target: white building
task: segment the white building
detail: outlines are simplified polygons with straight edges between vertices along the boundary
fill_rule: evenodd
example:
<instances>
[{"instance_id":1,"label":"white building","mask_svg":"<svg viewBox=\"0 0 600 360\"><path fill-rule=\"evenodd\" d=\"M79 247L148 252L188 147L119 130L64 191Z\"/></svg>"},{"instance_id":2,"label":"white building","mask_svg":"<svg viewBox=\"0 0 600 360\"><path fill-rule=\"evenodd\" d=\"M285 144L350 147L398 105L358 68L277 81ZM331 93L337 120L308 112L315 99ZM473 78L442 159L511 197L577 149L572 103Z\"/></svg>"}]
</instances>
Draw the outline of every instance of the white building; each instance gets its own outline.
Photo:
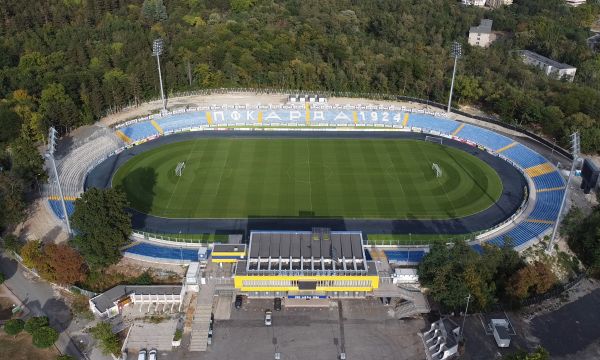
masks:
<instances>
[{"instance_id":1,"label":"white building","mask_svg":"<svg viewBox=\"0 0 600 360\"><path fill-rule=\"evenodd\" d=\"M462 0L462 4L464 5L468 5L475 6L484 7L486 3L486 0Z\"/></svg>"},{"instance_id":2,"label":"white building","mask_svg":"<svg viewBox=\"0 0 600 360\"><path fill-rule=\"evenodd\" d=\"M505 5L512 5L513 1L514 0L487 0L486 2L486 6L493 8L497 8L502 6Z\"/></svg>"},{"instance_id":3,"label":"white building","mask_svg":"<svg viewBox=\"0 0 600 360\"><path fill-rule=\"evenodd\" d=\"M492 31L492 27L493 21L489 19L482 19L480 25L475 27L470 27L469 34L468 43L473 46L488 47L492 42L496 40L496 35Z\"/></svg>"},{"instance_id":4,"label":"white building","mask_svg":"<svg viewBox=\"0 0 600 360\"><path fill-rule=\"evenodd\" d=\"M118 285L105 292L94 297L89 300L90 310L97 316L101 318L110 318L120 314L123 308L131 304L140 304L140 312L153 312L160 308L164 312L170 312L181 311L181 307L185 291L185 286L159 285Z\"/></svg>"},{"instance_id":5,"label":"white building","mask_svg":"<svg viewBox=\"0 0 600 360\"><path fill-rule=\"evenodd\" d=\"M569 5L575 7L576 7L580 5L585 4L587 0L565 0L568 6Z\"/></svg>"},{"instance_id":6,"label":"white building","mask_svg":"<svg viewBox=\"0 0 600 360\"><path fill-rule=\"evenodd\" d=\"M535 66L543 70L544 73L548 76L553 76L559 79L564 79L571 82L573 81L577 70L578 69L570 65L561 63L538 54L527 50L516 51L522 59L524 63Z\"/></svg>"}]
</instances>

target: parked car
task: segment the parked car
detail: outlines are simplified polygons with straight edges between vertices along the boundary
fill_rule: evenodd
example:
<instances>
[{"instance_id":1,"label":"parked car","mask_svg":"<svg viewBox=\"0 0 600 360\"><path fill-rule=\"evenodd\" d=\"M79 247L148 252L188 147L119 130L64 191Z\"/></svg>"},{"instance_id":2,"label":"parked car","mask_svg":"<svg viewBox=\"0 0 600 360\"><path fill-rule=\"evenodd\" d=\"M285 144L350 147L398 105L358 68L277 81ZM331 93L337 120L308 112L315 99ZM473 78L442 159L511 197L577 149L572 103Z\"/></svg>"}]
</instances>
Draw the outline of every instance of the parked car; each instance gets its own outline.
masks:
<instances>
[{"instance_id":1,"label":"parked car","mask_svg":"<svg viewBox=\"0 0 600 360\"><path fill-rule=\"evenodd\" d=\"M209 345L213 344L212 343L212 336L213 338L212 334L208 334L207 343Z\"/></svg>"},{"instance_id":2,"label":"parked car","mask_svg":"<svg viewBox=\"0 0 600 360\"><path fill-rule=\"evenodd\" d=\"M277 311L281 311L282 307L282 299L277 297L277 298L274 299L274 310Z\"/></svg>"},{"instance_id":3,"label":"parked car","mask_svg":"<svg viewBox=\"0 0 600 360\"><path fill-rule=\"evenodd\" d=\"M149 360L157 360L157 351L156 349L152 349L149 353Z\"/></svg>"},{"instance_id":4,"label":"parked car","mask_svg":"<svg viewBox=\"0 0 600 360\"><path fill-rule=\"evenodd\" d=\"M138 354L138 360L146 360L147 356L147 350L145 349L141 349Z\"/></svg>"},{"instance_id":5,"label":"parked car","mask_svg":"<svg viewBox=\"0 0 600 360\"><path fill-rule=\"evenodd\" d=\"M235 307L236 309L240 309L242 306L243 300L243 296L241 295L237 295L235 299Z\"/></svg>"},{"instance_id":6,"label":"parked car","mask_svg":"<svg viewBox=\"0 0 600 360\"><path fill-rule=\"evenodd\" d=\"M271 326L272 324L272 314L271 310L266 310L265 313L265 318L264 322L266 326Z\"/></svg>"}]
</instances>

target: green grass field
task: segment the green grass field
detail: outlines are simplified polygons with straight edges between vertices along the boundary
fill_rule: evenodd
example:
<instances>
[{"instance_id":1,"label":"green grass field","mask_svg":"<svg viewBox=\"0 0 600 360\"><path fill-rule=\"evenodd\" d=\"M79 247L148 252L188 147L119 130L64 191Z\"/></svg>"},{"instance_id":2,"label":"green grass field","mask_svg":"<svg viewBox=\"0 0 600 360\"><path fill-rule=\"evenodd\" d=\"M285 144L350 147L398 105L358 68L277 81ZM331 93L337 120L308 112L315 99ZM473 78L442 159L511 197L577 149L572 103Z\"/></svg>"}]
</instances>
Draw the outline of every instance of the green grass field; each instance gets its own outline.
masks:
<instances>
[{"instance_id":1,"label":"green grass field","mask_svg":"<svg viewBox=\"0 0 600 360\"><path fill-rule=\"evenodd\" d=\"M463 151L428 142L412 140L354 139L299 139L265 138L233 139L229 138L209 139L200 138L196 140L171 144L145 152L131 159L118 169L113 179L113 187L123 187L132 206L141 212L171 218L313 217L424 219L444 219L460 217L479 212L491 206L500 196L503 185L494 170L482 161ZM175 169L178 163L185 161L183 176L176 176ZM438 163L444 175L437 178L431 164Z\"/></svg>"}]
</instances>

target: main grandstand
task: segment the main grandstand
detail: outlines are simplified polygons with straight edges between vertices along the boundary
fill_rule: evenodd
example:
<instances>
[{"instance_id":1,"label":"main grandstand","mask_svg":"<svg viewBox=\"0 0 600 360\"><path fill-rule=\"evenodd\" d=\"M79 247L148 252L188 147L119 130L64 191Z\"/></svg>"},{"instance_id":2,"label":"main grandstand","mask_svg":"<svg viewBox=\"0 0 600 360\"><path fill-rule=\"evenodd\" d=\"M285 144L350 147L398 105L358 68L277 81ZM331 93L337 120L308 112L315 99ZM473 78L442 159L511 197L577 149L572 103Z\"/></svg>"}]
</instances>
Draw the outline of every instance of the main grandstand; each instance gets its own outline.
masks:
<instances>
[{"instance_id":1,"label":"main grandstand","mask_svg":"<svg viewBox=\"0 0 600 360\"><path fill-rule=\"evenodd\" d=\"M238 105L208 106L182 109L161 115L155 115L128 121L111 128L103 128L92 133L87 141L71 145L59 160L58 170L67 202L67 212L73 211L71 201L80 195L84 188L84 181L91 170L103 161L123 152L132 151L139 145L155 141L174 134L185 133L188 138L218 130L250 131L263 130L280 130L292 131L300 138L309 131L331 132L347 134L366 131L388 134L419 134L424 137L442 138L441 142L455 142L485 152L506 162L522 173L527 182L526 198L519 200L515 207L516 212L500 223L478 235L473 244L488 243L502 245L507 237L511 238L515 247L520 250L539 240L550 231L559 214L560 201L564 193L565 182L557 168L543 156L518 141L494 131L471 124L447 118L445 114L413 109L409 107L336 105L327 104L295 105ZM55 186L51 184L46 190L49 205L59 218L64 218ZM319 219L307 219L300 230L312 228ZM263 228L268 220L258 220L247 224L248 230L252 230L252 224L262 223ZM87 178L88 185L94 183L93 179Z\"/></svg>"}]
</instances>

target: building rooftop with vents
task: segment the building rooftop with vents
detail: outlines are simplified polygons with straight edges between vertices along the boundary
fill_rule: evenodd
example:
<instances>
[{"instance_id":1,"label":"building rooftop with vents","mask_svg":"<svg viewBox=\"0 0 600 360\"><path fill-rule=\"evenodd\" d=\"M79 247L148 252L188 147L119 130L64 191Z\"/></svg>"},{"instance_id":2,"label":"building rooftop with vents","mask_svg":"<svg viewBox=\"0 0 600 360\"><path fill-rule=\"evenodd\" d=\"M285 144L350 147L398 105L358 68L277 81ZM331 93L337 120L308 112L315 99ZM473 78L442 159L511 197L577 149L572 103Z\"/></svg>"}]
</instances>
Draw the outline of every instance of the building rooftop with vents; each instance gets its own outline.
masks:
<instances>
[{"instance_id":1,"label":"building rooftop with vents","mask_svg":"<svg viewBox=\"0 0 600 360\"><path fill-rule=\"evenodd\" d=\"M357 275L370 273L376 269L371 270L364 254L362 234L358 232L332 232L327 229L316 229L311 232L307 231L293 232L257 231L251 233L247 260L244 264L238 263L237 271L239 275L262 274L321 275L352 274Z\"/></svg>"}]
</instances>

